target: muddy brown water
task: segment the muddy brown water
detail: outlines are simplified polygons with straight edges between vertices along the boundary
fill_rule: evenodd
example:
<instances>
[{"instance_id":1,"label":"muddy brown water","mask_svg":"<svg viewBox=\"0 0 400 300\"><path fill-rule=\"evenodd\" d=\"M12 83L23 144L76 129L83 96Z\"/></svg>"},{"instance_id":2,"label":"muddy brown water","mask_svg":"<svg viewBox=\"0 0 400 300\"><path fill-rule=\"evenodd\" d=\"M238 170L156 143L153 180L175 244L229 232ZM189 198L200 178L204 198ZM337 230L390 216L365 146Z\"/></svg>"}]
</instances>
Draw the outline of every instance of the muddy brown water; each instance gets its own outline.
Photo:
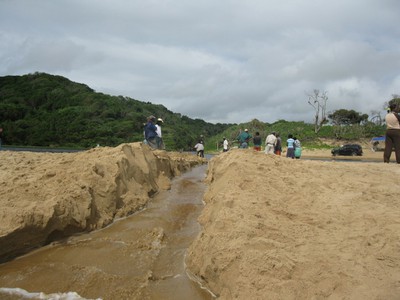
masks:
<instances>
[{"instance_id":1,"label":"muddy brown water","mask_svg":"<svg viewBox=\"0 0 400 300\"><path fill-rule=\"evenodd\" d=\"M197 219L203 207L202 198L206 187L203 181L206 169L205 165L193 169L172 181L171 190L161 192L150 201L146 209L127 218L119 220L110 226L101 230L72 237L61 242L54 243L22 257L0 265L0 299L55 299L48 296L44 298L35 298L36 293L53 294L72 293L76 296L68 299L207 299L214 299L210 293L188 277L185 267L184 259L187 248L201 230ZM28 293L16 293L21 289Z\"/></svg>"}]
</instances>

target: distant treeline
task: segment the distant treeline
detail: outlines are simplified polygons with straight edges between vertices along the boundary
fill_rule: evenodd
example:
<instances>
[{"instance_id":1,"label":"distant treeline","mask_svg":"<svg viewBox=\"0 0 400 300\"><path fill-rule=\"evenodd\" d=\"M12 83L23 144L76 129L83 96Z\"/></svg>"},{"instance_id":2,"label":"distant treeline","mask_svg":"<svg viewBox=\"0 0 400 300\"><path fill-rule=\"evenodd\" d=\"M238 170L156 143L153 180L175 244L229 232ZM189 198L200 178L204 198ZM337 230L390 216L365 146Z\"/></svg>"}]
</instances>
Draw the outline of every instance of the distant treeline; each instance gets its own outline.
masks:
<instances>
[{"instance_id":1,"label":"distant treeline","mask_svg":"<svg viewBox=\"0 0 400 300\"><path fill-rule=\"evenodd\" d=\"M303 143L314 144L320 138L351 139L366 138L383 134L384 128L371 122L365 122L358 124L331 126L325 126L315 135L313 125L302 122L290 122L283 120L270 124L255 119L243 124L212 124L200 119L192 119L184 115L170 111L165 106L139 101L125 96L112 96L97 92L83 84L73 82L66 78L44 73L35 73L21 76L8 76L0 77L0 126L3 130L1 137L4 145L23 146L85 148L94 147L98 144L102 146L116 146L122 143L143 141L143 126L148 116L153 115L164 120L162 129L164 142L167 150L192 150L201 135L205 142L206 150L214 150L220 146L223 137L227 138L232 144L241 130L247 128L253 135L258 130L263 138L271 131L279 132L284 139L289 133L296 135Z\"/></svg>"}]
</instances>

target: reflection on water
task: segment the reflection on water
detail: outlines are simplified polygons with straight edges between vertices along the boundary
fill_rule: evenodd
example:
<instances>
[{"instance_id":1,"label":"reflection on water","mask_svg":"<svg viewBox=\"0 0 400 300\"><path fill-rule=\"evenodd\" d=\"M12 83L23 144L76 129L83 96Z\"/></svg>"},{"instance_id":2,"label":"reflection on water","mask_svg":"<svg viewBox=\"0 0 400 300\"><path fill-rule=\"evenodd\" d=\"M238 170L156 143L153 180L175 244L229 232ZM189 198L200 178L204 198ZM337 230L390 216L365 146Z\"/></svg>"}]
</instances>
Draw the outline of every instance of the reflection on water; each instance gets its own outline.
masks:
<instances>
[{"instance_id":1,"label":"reflection on water","mask_svg":"<svg viewBox=\"0 0 400 300\"><path fill-rule=\"evenodd\" d=\"M203 206L202 201L205 186L203 182L206 166L201 166L173 180L171 191L164 191L155 196L144 211L118 221L111 226L98 231L73 237L64 241L47 246L30 254L10 262L0 265L0 287L13 288L20 288L30 292L42 292L47 294L75 292L88 299L212 299L211 295L189 279L185 272L184 257L187 248L200 231L197 219ZM28 299L27 296L13 299Z\"/></svg>"}]
</instances>

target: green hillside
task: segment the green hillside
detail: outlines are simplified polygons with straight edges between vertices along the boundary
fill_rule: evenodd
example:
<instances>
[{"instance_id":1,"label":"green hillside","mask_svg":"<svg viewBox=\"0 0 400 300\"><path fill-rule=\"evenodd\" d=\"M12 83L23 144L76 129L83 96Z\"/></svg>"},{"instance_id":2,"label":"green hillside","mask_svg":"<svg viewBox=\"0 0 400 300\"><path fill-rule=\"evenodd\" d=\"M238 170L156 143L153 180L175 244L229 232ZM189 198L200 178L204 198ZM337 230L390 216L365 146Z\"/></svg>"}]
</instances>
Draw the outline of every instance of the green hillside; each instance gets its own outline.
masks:
<instances>
[{"instance_id":1,"label":"green hillside","mask_svg":"<svg viewBox=\"0 0 400 300\"><path fill-rule=\"evenodd\" d=\"M264 141L267 134L273 131L280 133L284 141L289 133L298 137L304 145L321 147L320 138L352 140L380 135L384 134L384 127L370 122L349 125L323 126L319 132L315 134L313 125L301 121L295 122L280 120L274 123L265 123L255 119L243 124L212 124L200 119L192 119L179 113L174 113L163 106L137 100L122 96L112 96L97 92L83 84L73 82L66 78L44 73L37 73L20 76L8 76L0 77L0 128L3 128L2 139L4 145L23 146L85 148L95 147L98 143L102 146L116 146L122 143L143 141L143 126L148 116L152 115L164 119L163 132L163 137L167 150L192 150L198 139L202 135L205 141L206 151L214 151L220 149L223 137L227 138L233 147L240 130L247 128L253 136L257 130Z\"/></svg>"},{"instance_id":2,"label":"green hillside","mask_svg":"<svg viewBox=\"0 0 400 300\"><path fill-rule=\"evenodd\" d=\"M228 139L231 147L239 146L236 139L241 130L248 129L250 133L254 136L255 132L259 132L263 142L264 142L267 135L272 132L279 133L283 141L286 141L289 134L291 134L299 139L303 146L310 148L332 148L320 141L324 139L335 140L340 140L343 144L347 141L363 140L372 138L374 136L378 136L383 135L385 131L384 126L380 125L376 125L370 122L361 125L359 124L349 126L323 126L319 132L315 134L313 124L302 122L304 121L288 121L282 120L272 123L265 123L255 119L251 121L243 124L234 124L222 132L212 137L208 141L208 150L215 149L221 150L224 137ZM340 128L340 136L338 136L338 127Z\"/></svg>"},{"instance_id":3,"label":"green hillside","mask_svg":"<svg viewBox=\"0 0 400 300\"><path fill-rule=\"evenodd\" d=\"M168 150L190 150L200 135L207 137L217 135L232 124L211 124L199 119L191 119L186 116L169 111L166 107L121 96L111 96L96 92L84 84L72 82L66 78L42 73L37 73L21 76L10 76L0 77L0 125L3 129L2 138L4 144L21 146L66 147L91 148L99 144L103 146L115 146L125 142L143 141L143 126L148 115L164 118L163 137Z\"/></svg>"}]
</instances>

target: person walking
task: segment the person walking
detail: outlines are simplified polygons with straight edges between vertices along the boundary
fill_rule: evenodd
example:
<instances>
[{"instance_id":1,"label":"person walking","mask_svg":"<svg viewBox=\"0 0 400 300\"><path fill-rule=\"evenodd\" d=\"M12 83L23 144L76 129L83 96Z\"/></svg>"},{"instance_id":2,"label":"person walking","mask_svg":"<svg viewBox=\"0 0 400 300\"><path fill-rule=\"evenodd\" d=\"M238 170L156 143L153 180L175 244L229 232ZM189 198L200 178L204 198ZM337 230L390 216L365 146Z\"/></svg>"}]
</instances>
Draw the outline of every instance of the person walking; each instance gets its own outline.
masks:
<instances>
[{"instance_id":1,"label":"person walking","mask_svg":"<svg viewBox=\"0 0 400 300\"><path fill-rule=\"evenodd\" d=\"M393 146L395 152L396 162L400 165L400 117L398 113L399 108L397 104L393 103L389 106L390 111L385 117L386 125L387 127L385 139L384 162L389 164Z\"/></svg>"},{"instance_id":2,"label":"person walking","mask_svg":"<svg viewBox=\"0 0 400 300\"><path fill-rule=\"evenodd\" d=\"M277 138L276 139L275 132L271 132L266 138L265 144L265 154L274 154L275 147Z\"/></svg>"}]
</instances>

